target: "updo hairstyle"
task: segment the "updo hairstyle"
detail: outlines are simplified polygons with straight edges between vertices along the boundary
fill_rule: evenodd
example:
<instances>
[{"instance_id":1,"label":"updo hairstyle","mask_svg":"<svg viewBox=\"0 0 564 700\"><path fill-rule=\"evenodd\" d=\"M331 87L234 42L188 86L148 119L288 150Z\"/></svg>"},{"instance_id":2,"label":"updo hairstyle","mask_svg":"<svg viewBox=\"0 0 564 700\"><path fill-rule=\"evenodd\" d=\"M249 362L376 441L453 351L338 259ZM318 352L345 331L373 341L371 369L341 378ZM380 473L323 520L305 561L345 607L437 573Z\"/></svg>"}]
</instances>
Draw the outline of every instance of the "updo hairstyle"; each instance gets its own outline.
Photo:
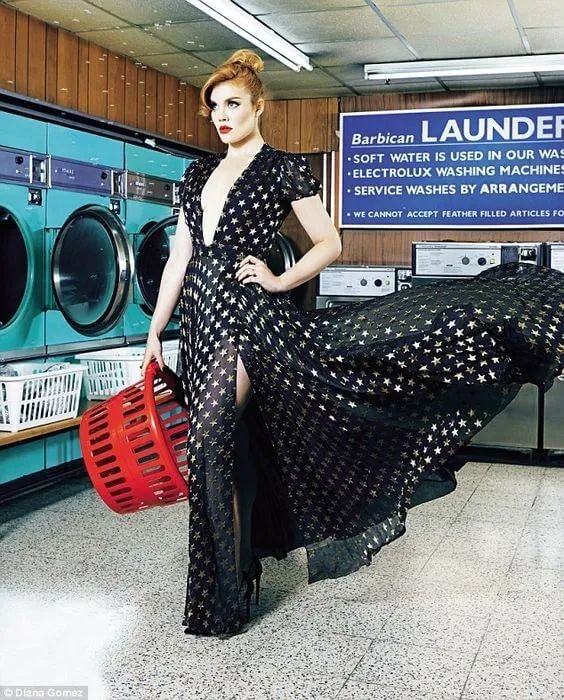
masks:
<instances>
[{"instance_id":1,"label":"updo hairstyle","mask_svg":"<svg viewBox=\"0 0 564 700\"><path fill-rule=\"evenodd\" d=\"M264 69L264 61L254 52L247 49L241 49L233 53L228 60L218 67L202 87L200 93L200 106L198 111L200 115L209 118L212 110L211 103L211 93L214 87L220 83L231 80L236 80L250 92L253 105L261 98L267 98L264 87L257 74Z\"/></svg>"}]
</instances>

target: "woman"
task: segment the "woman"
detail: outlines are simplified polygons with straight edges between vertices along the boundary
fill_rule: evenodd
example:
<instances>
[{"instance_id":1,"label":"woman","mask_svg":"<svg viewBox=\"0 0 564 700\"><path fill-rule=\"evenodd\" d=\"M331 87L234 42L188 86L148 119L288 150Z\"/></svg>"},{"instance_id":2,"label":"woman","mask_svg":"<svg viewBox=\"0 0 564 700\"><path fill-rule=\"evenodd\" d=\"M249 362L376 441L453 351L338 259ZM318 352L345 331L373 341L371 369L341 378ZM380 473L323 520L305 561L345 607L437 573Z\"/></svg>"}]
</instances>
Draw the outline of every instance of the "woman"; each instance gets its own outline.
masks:
<instances>
[{"instance_id":1,"label":"woman","mask_svg":"<svg viewBox=\"0 0 564 700\"><path fill-rule=\"evenodd\" d=\"M210 117L228 151L195 160L183 175L181 186L182 210L171 255L165 268L142 367L154 358L162 365L160 336L180 296L182 378L189 418L189 561L184 625L187 633L226 636L242 631L244 620L239 611L239 595L244 583L248 617L250 597L261 573L260 556L281 558L297 547L307 547L309 582L345 575L368 563L381 547L404 533L408 507L454 489L454 453L514 397L522 383L532 381L548 386L562 365L562 328L563 274L530 265L504 265L469 281L445 283L357 304L307 312L295 308L286 292L312 278L341 254L340 239L317 194L321 186L311 173L304 157L275 149L262 140L258 122L264 108L264 91L257 74L264 65L254 52L238 51L210 77L201 90L202 111ZM276 277L264 262L276 234L291 208L315 244L291 269Z\"/></svg>"}]
</instances>

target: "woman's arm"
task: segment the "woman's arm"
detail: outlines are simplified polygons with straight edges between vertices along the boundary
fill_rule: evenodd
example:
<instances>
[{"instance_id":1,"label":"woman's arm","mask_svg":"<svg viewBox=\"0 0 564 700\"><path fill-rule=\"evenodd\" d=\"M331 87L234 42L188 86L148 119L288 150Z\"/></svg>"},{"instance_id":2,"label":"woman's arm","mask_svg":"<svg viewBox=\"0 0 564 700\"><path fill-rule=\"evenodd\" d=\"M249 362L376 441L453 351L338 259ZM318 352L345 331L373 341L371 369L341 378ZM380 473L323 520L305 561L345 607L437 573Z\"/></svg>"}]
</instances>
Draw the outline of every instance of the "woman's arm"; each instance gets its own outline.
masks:
<instances>
[{"instance_id":1,"label":"woman's arm","mask_svg":"<svg viewBox=\"0 0 564 700\"><path fill-rule=\"evenodd\" d=\"M171 252L164 268L156 304L149 330L149 337L159 337L169 321L178 302L187 265L192 255L192 238L182 210L180 211Z\"/></svg>"},{"instance_id":2,"label":"woman's arm","mask_svg":"<svg viewBox=\"0 0 564 700\"><path fill-rule=\"evenodd\" d=\"M282 291L288 291L317 276L321 270L338 258L342 250L340 237L319 196L306 197L292 202L292 207L298 219L315 245L292 267L278 277Z\"/></svg>"}]
</instances>

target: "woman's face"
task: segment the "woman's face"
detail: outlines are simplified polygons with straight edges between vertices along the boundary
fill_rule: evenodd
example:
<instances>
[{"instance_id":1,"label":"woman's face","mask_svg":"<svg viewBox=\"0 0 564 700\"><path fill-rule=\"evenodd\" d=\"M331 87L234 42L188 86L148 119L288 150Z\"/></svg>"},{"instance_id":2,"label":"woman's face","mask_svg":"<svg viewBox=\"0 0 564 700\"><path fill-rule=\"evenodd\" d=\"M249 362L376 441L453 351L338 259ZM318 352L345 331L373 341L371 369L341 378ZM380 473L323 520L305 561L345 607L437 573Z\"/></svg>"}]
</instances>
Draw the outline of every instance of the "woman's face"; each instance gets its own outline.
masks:
<instances>
[{"instance_id":1,"label":"woman's face","mask_svg":"<svg viewBox=\"0 0 564 700\"><path fill-rule=\"evenodd\" d=\"M253 105L250 93L245 86L233 80L218 83L211 92L210 99L212 109L211 118L222 142L227 144L236 143L249 137L258 132L258 116L261 111L259 103Z\"/></svg>"}]
</instances>

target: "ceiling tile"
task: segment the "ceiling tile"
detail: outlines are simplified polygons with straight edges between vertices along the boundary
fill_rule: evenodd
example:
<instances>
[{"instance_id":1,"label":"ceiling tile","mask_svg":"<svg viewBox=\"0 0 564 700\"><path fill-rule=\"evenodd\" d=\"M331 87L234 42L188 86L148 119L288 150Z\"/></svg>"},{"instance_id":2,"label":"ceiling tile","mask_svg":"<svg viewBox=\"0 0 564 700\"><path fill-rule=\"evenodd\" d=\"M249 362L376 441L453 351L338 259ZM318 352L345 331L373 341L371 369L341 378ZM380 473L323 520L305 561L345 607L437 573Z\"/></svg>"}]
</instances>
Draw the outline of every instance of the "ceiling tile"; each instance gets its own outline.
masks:
<instances>
[{"instance_id":1,"label":"ceiling tile","mask_svg":"<svg viewBox=\"0 0 564 700\"><path fill-rule=\"evenodd\" d=\"M533 53L539 54L552 53L560 53L564 52L564 30L560 27L554 27L552 28L528 28L524 31L530 42Z\"/></svg>"},{"instance_id":2,"label":"ceiling tile","mask_svg":"<svg viewBox=\"0 0 564 700\"><path fill-rule=\"evenodd\" d=\"M235 50L249 45L247 41L214 20L205 20L196 22L176 23L163 26L158 30L153 27L146 27L147 32L179 48L190 51L203 50Z\"/></svg>"},{"instance_id":3,"label":"ceiling tile","mask_svg":"<svg viewBox=\"0 0 564 700\"><path fill-rule=\"evenodd\" d=\"M14 5L18 10L37 17L49 23L55 24L74 33L84 31L110 29L126 26L126 22L105 12L82 0L35 0L21 0Z\"/></svg>"},{"instance_id":4,"label":"ceiling tile","mask_svg":"<svg viewBox=\"0 0 564 700\"><path fill-rule=\"evenodd\" d=\"M281 88L273 97L275 99L291 99L325 97L331 97L348 96L357 94L347 87L340 87L338 88L323 88L293 89L285 89Z\"/></svg>"},{"instance_id":5,"label":"ceiling tile","mask_svg":"<svg viewBox=\"0 0 564 700\"><path fill-rule=\"evenodd\" d=\"M362 0L307 0L307 11L319 11L359 6L363 7L367 4ZM258 15L272 13L279 13L281 8L280 0L244 0L244 2L239 2L240 6L253 15ZM284 12L299 12L304 10L306 5L303 0L284 0L283 7Z\"/></svg>"},{"instance_id":6,"label":"ceiling tile","mask_svg":"<svg viewBox=\"0 0 564 700\"><path fill-rule=\"evenodd\" d=\"M218 66L224 63L234 52L230 49L221 51L191 51L192 55L214 66ZM276 59L272 58L263 51L255 47L250 44L246 44L244 39L241 39L241 43L240 48L249 48L253 50L263 59L265 66L264 71L270 71L287 70L289 68Z\"/></svg>"},{"instance_id":7,"label":"ceiling tile","mask_svg":"<svg viewBox=\"0 0 564 700\"><path fill-rule=\"evenodd\" d=\"M525 55L525 50L516 28L512 30L501 34L485 30L479 33L467 33L462 30L451 34L421 35L414 35L409 37L409 42L423 59L466 58L517 55Z\"/></svg>"},{"instance_id":8,"label":"ceiling tile","mask_svg":"<svg viewBox=\"0 0 564 700\"><path fill-rule=\"evenodd\" d=\"M318 65L325 66L332 66L357 63L361 64L368 63L411 60L414 56L396 37L387 37L360 41L344 41L321 43L312 43L298 44L297 47L307 55Z\"/></svg>"},{"instance_id":9,"label":"ceiling tile","mask_svg":"<svg viewBox=\"0 0 564 700\"><path fill-rule=\"evenodd\" d=\"M261 79L269 91L280 87L284 87L289 89L306 88L336 87L340 85L339 81L332 78L326 74L320 69L315 69L312 71L303 70L298 73L289 69L286 71L267 72L261 73Z\"/></svg>"},{"instance_id":10,"label":"ceiling tile","mask_svg":"<svg viewBox=\"0 0 564 700\"><path fill-rule=\"evenodd\" d=\"M285 14L272 14L264 17L264 21L271 28L289 41L295 43L303 42L314 43L337 41L372 39L391 35L391 33L374 12L368 7L358 7L356 8L318 12L305 12Z\"/></svg>"},{"instance_id":11,"label":"ceiling tile","mask_svg":"<svg viewBox=\"0 0 564 700\"><path fill-rule=\"evenodd\" d=\"M429 3L413 5L405 5L399 4L394 0L380 0L376 3L387 19L409 40L411 35L436 33L440 27L440 34L480 33L486 24L489 31L504 32L515 28L515 24L506 0L466 0L462 2L436 3Z\"/></svg>"},{"instance_id":12,"label":"ceiling tile","mask_svg":"<svg viewBox=\"0 0 564 700\"><path fill-rule=\"evenodd\" d=\"M160 54L141 56L135 58L142 63L165 73L178 77L182 77L192 74L196 75L201 74L207 70L211 73L214 67L186 52L175 52L177 53Z\"/></svg>"},{"instance_id":13,"label":"ceiling tile","mask_svg":"<svg viewBox=\"0 0 564 700\"><path fill-rule=\"evenodd\" d=\"M185 22L199 19L203 16L201 12L184 0L159 0L159 2L143 2L128 0L89 0L89 2L135 25L141 25L181 21Z\"/></svg>"},{"instance_id":14,"label":"ceiling tile","mask_svg":"<svg viewBox=\"0 0 564 700\"><path fill-rule=\"evenodd\" d=\"M193 75L185 74L179 78L187 83L196 87L201 88L204 84L209 76L209 72L201 75Z\"/></svg>"},{"instance_id":15,"label":"ceiling tile","mask_svg":"<svg viewBox=\"0 0 564 700\"><path fill-rule=\"evenodd\" d=\"M560 0L542 0L542 3L537 0L514 0L515 7L520 20L523 26L528 27L564 27L564 3Z\"/></svg>"},{"instance_id":16,"label":"ceiling tile","mask_svg":"<svg viewBox=\"0 0 564 700\"><path fill-rule=\"evenodd\" d=\"M104 31L96 31L80 33L82 37L109 49L122 54L136 57L140 55L158 54L171 52L174 48L142 29L134 27L121 29Z\"/></svg>"}]
</instances>

